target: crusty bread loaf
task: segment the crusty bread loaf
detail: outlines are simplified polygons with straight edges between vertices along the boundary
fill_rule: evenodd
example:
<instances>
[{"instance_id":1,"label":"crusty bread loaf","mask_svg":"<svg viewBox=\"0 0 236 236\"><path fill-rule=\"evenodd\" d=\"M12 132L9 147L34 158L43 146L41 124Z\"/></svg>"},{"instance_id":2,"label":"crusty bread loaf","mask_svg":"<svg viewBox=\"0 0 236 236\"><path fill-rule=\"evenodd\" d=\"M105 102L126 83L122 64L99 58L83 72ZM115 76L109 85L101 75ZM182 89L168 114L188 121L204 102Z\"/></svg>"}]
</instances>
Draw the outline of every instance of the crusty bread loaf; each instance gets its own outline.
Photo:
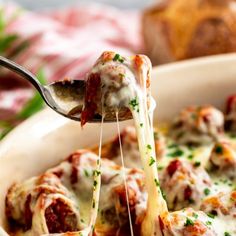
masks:
<instances>
[{"instance_id":1,"label":"crusty bread loaf","mask_svg":"<svg viewBox=\"0 0 236 236\"><path fill-rule=\"evenodd\" d=\"M146 53L151 59L153 64L157 64L197 57L223 53L236 52L236 0L163 0L145 11L143 15L143 34L146 47Z\"/></svg>"}]
</instances>

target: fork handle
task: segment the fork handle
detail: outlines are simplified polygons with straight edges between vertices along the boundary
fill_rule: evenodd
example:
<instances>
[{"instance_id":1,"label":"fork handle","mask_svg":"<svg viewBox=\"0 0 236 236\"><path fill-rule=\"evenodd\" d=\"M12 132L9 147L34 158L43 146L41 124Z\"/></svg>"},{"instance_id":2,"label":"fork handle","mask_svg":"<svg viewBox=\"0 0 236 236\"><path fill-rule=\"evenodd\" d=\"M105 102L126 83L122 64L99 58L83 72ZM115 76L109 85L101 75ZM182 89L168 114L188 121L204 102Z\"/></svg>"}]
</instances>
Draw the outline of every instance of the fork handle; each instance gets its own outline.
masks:
<instances>
[{"instance_id":1,"label":"fork handle","mask_svg":"<svg viewBox=\"0 0 236 236\"><path fill-rule=\"evenodd\" d=\"M4 57L0 56L0 65L16 73L22 77L24 79L31 83L39 92L43 97L43 87L34 75L29 71L20 65Z\"/></svg>"}]
</instances>

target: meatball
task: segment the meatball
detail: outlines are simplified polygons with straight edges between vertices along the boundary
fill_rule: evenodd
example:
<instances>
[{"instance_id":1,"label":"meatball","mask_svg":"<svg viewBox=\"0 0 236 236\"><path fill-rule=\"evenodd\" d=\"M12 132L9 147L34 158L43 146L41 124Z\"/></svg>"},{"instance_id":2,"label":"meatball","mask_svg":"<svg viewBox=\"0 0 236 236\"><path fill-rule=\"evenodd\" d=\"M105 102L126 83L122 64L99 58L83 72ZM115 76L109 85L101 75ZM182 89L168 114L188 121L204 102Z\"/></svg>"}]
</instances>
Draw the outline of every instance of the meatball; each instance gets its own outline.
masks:
<instances>
[{"instance_id":1,"label":"meatball","mask_svg":"<svg viewBox=\"0 0 236 236\"><path fill-rule=\"evenodd\" d=\"M112 120L116 119L116 113L119 112L119 120L123 120L132 118L130 108L138 110L139 99L141 91L141 87L147 88L147 103L149 107L150 97L148 92L150 87L150 78L151 62L145 55L136 55L132 57L125 57L113 52L104 52L97 61L88 75L86 79L85 102L83 110L81 114L81 125L84 125L88 121L97 116L103 116L107 120Z\"/></svg>"},{"instance_id":2,"label":"meatball","mask_svg":"<svg viewBox=\"0 0 236 236\"><path fill-rule=\"evenodd\" d=\"M235 179L236 175L236 154L234 150L232 148L229 143L225 142L217 142L214 146L211 153L209 161L209 167L211 171L218 171L218 174L223 175L227 175L229 178L234 179Z\"/></svg>"},{"instance_id":3,"label":"meatball","mask_svg":"<svg viewBox=\"0 0 236 236\"><path fill-rule=\"evenodd\" d=\"M186 208L186 209L179 211L178 211L171 213L165 217L161 217L159 220L160 228L163 236L215 236L217 235L210 223L208 216L203 212L199 211L194 211L194 210L190 208Z\"/></svg>"},{"instance_id":4,"label":"meatball","mask_svg":"<svg viewBox=\"0 0 236 236\"><path fill-rule=\"evenodd\" d=\"M112 235L121 235L124 230L129 231L129 218L128 214L126 192L122 167L117 165L112 161L105 159L101 159L101 185L98 216L95 227L95 232L99 234ZM69 156L69 158L56 167L48 170L48 172L60 175L60 178L65 186L69 189L73 189L73 190L78 198L82 203L88 202L92 202L93 176L96 165L97 155L87 150L78 150L78 151ZM125 168L126 183L128 194L128 201L132 217L133 228L137 235L139 231L140 222L143 218L146 209L147 193L144 184L144 172L141 170L130 168ZM82 207L80 210L82 215L90 213ZM104 229L104 224L106 224L105 232ZM65 170L71 170L69 172Z\"/></svg>"},{"instance_id":5,"label":"meatball","mask_svg":"<svg viewBox=\"0 0 236 236\"><path fill-rule=\"evenodd\" d=\"M207 106L195 107L189 107L181 111L174 121L171 126L170 133L174 140L180 144L207 144L220 138L223 132L224 121L224 117L222 112L211 106Z\"/></svg>"},{"instance_id":6,"label":"meatball","mask_svg":"<svg viewBox=\"0 0 236 236\"><path fill-rule=\"evenodd\" d=\"M87 150L78 150L57 166L48 170L43 174L37 177L34 177L21 183L14 185L10 188L6 198L6 213L7 217L13 226L17 226L17 229L27 231L28 234L37 236L44 234L52 233L75 232L81 230L85 230L90 216L90 211L88 211L92 204L92 196L94 185L94 175L98 174L96 169L97 155ZM129 219L127 205L128 201L132 218L132 223L135 235L139 235L141 223L145 215L147 202L147 193L144 184L144 171L130 168L125 168L126 185L128 194L126 198L126 192L123 169L111 161L104 159L101 162L101 179L102 183L100 192L99 209L98 216L96 221L95 230L96 234L111 235L125 235L121 233L129 231Z\"/></svg>"},{"instance_id":7,"label":"meatball","mask_svg":"<svg viewBox=\"0 0 236 236\"><path fill-rule=\"evenodd\" d=\"M123 157L124 155L125 166L131 168L140 168L142 167L139 150L137 137L135 128L132 126L127 126L121 133L121 138ZM119 139L117 136L113 141L105 145L103 149L103 154L102 156L112 160L113 161L119 165L121 165L120 148ZM155 145L156 155L157 153L157 158L159 158L163 157L166 151L166 142L165 138L162 134L158 132L154 132Z\"/></svg>"},{"instance_id":8,"label":"meatball","mask_svg":"<svg viewBox=\"0 0 236 236\"><path fill-rule=\"evenodd\" d=\"M167 203L170 210L179 210L183 208L191 205L198 209L200 205L201 200L204 196L204 190L210 188L212 184L210 179L206 171L200 166L196 166L187 161L176 159L169 163L169 164L160 174L160 182L162 190L165 194Z\"/></svg>"},{"instance_id":9,"label":"meatball","mask_svg":"<svg viewBox=\"0 0 236 236\"><path fill-rule=\"evenodd\" d=\"M81 228L80 221L80 215L77 206L77 202L72 197L67 188L62 185L60 180L55 174L46 173L40 176L32 178L20 184L13 185L9 190L6 199L6 215L9 221L13 226L17 226L32 235L38 235L50 233L60 233L70 231L76 231Z\"/></svg>"},{"instance_id":10,"label":"meatball","mask_svg":"<svg viewBox=\"0 0 236 236\"><path fill-rule=\"evenodd\" d=\"M234 190L235 191L225 192L221 192L216 195L210 196L204 199L201 205L201 210L205 212L214 218L214 216L220 216L224 215L225 216L230 216L227 218L229 222L231 220L235 221L236 213L236 191ZM236 230L236 225L235 227L235 232Z\"/></svg>"},{"instance_id":11,"label":"meatball","mask_svg":"<svg viewBox=\"0 0 236 236\"><path fill-rule=\"evenodd\" d=\"M236 95L231 95L227 100L226 108L225 125L225 129L228 131L236 132Z\"/></svg>"},{"instance_id":12,"label":"meatball","mask_svg":"<svg viewBox=\"0 0 236 236\"><path fill-rule=\"evenodd\" d=\"M124 158L125 166L131 168L141 168L142 165L141 162L138 144L135 127L131 126L127 126L120 134L122 146L122 150ZM119 165L121 165L120 146L119 141L119 137L117 136L114 140L107 145L105 147L105 151L103 148L103 157L109 158L110 159Z\"/></svg>"}]
</instances>

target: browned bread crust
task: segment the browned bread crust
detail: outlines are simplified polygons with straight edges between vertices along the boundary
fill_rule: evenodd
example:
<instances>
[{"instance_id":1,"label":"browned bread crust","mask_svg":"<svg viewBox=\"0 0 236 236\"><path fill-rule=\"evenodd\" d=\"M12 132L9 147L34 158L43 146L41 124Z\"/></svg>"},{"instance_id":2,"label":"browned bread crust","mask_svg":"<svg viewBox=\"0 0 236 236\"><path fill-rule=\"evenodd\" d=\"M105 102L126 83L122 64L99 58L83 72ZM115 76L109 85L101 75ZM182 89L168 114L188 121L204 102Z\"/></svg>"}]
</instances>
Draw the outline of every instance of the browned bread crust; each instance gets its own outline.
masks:
<instances>
[{"instance_id":1,"label":"browned bread crust","mask_svg":"<svg viewBox=\"0 0 236 236\"><path fill-rule=\"evenodd\" d=\"M146 47L146 52L154 64L159 64L179 60L223 53L236 52L236 1L234 0L179 0L163 0L162 2L146 10L143 15L143 34Z\"/></svg>"}]
</instances>

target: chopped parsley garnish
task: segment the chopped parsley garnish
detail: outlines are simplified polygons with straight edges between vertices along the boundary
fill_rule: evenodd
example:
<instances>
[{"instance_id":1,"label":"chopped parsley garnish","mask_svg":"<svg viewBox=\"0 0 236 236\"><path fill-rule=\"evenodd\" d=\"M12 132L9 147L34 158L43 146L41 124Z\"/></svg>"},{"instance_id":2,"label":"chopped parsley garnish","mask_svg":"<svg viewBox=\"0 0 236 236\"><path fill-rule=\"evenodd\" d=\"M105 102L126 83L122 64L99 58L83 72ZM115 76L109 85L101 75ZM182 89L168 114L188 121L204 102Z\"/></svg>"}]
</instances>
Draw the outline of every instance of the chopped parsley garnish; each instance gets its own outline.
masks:
<instances>
[{"instance_id":1,"label":"chopped parsley garnish","mask_svg":"<svg viewBox=\"0 0 236 236\"><path fill-rule=\"evenodd\" d=\"M89 177L89 174L88 170L84 169L84 175L87 177Z\"/></svg>"},{"instance_id":2,"label":"chopped parsley garnish","mask_svg":"<svg viewBox=\"0 0 236 236\"><path fill-rule=\"evenodd\" d=\"M198 217L198 213L197 215L194 211L193 216L196 220Z\"/></svg>"},{"instance_id":3,"label":"chopped parsley garnish","mask_svg":"<svg viewBox=\"0 0 236 236\"><path fill-rule=\"evenodd\" d=\"M129 104L134 111L139 105L137 98L132 99L129 103ZM137 108L137 110L138 110L138 109Z\"/></svg>"},{"instance_id":4,"label":"chopped parsley garnish","mask_svg":"<svg viewBox=\"0 0 236 236\"><path fill-rule=\"evenodd\" d=\"M215 149L215 153L220 154L224 153L223 152L223 150L222 146L217 146Z\"/></svg>"},{"instance_id":5,"label":"chopped parsley garnish","mask_svg":"<svg viewBox=\"0 0 236 236\"><path fill-rule=\"evenodd\" d=\"M202 164L201 163L200 161L196 161L195 163L194 161L194 167L198 167Z\"/></svg>"},{"instance_id":6,"label":"chopped parsley garnish","mask_svg":"<svg viewBox=\"0 0 236 236\"><path fill-rule=\"evenodd\" d=\"M156 132L154 132L154 139L157 140L158 140L159 136L160 135Z\"/></svg>"},{"instance_id":7,"label":"chopped parsley garnish","mask_svg":"<svg viewBox=\"0 0 236 236\"><path fill-rule=\"evenodd\" d=\"M230 236L232 235L228 232L224 232L224 236Z\"/></svg>"},{"instance_id":8,"label":"chopped parsley garnish","mask_svg":"<svg viewBox=\"0 0 236 236\"><path fill-rule=\"evenodd\" d=\"M125 76L124 74L120 73L119 72L119 76L122 78L126 77Z\"/></svg>"},{"instance_id":9,"label":"chopped parsley garnish","mask_svg":"<svg viewBox=\"0 0 236 236\"><path fill-rule=\"evenodd\" d=\"M184 151L180 149L178 149L173 152L168 154L169 157L179 157L183 155L184 153Z\"/></svg>"},{"instance_id":10,"label":"chopped parsley garnish","mask_svg":"<svg viewBox=\"0 0 236 236\"><path fill-rule=\"evenodd\" d=\"M190 204L194 204L196 202L191 198L188 200Z\"/></svg>"},{"instance_id":11,"label":"chopped parsley garnish","mask_svg":"<svg viewBox=\"0 0 236 236\"><path fill-rule=\"evenodd\" d=\"M205 188L204 191L204 193L207 197L210 193L210 189L209 188Z\"/></svg>"},{"instance_id":12,"label":"chopped parsley garnish","mask_svg":"<svg viewBox=\"0 0 236 236\"><path fill-rule=\"evenodd\" d=\"M143 123L140 123L140 127L143 127Z\"/></svg>"},{"instance_id":13,"label":"chopped parsley garnish","mask_svg":"<svg viewBox=\"0 0 236 236\"><path fill-rule=\"evenodd\" d=\"M215 215L211 213L207 213L207 216L213 219L215 218Z\"/></svg>"},{"instance_id":14,"label":"chopped parsley garnish","mask_svg":"<svg viewBox=\"0 0 236 236\"><path fill-rule=\"evenodd\" d=\"M187 217L186 220L185 224L183 225L186 226L193 226L194 225L194 221Z\"/></svg>"},{"instance_id":15,"label":"chopped parsley garnish","mask_svg":"<svg viewBox=\"0 0 236 236\"><path fill-rule=\"evenodd\" d=\"M150 144L148 144L147 147L147 149L151 150L152 148Z\"/></svg>"},{"instance_id":16,"label":"chopped parsley garnish","mask_svg":"<svg viewBox=\"0 0 236 236\"><path fill-rule=\"evenodd\" d=\"M151 166L155 163L155 159L152 157L150 157L149 167L150 166Z\"/></svg>"},{"instance_id":17,"label":"chopped parsley garnish","mask_svg":"<svg viewBox=\"0 0 236 236\"><path fill-rule=\"evenodd\" d=\"M207 221L206 224L207 225L212 225L212 222L211 221Z\"/></svg>"},{"instance_id":18,"label":"chopped parsley garnish","mask_svg":"<svg viewBox=\"0 0 236 236\"><path fill-rule=\"evenodd\" d=\"M154 180L157 187L161 186L160 185L159 181L155 178Z\"/></svg>"},{"instance_id":19,"label":"chopped parsley garnish","mask_svg":"<svg viewBox=\"0 0 236 236\"><path fill-rule=\"evenodd\" d=\"M95 189L97 185L98 184L96 180L95 179L93 185L94 189Z\"/></svg>"},{"instance_id":20,"label":"chopped parsley garnish","mask_svg":"<svg viewBox=\"0 0 236 236\"><path fill-rule=\"evenodd\" d=\"M160 189L162 196L164 199L165 201L166 199L166 195L162 189Z\"/></svg>"},{"instance_id":21,"label":"chopped parsley garnish","mask_svg":"<svg viewBox=\"0 0 236 236\"><path fill-rule=\"evenodd\" d=\"M176 144L170 144L168 147L169 149L176 148L179 146Z\"/></svg>"},{"instance_id":22,"label":"chopped parsley garnish","mask_svg":"<svg viewBox=\"0 0 236 236\"><path fill-rule=\"evenodd\" d=\"M157 170L158 169L159 170L163 170L164 167L162 166L158 166Z\"/></svg>"},{"instance_id":23,"label":"chopped parsley garnish","mask_svg":"<svg viewBox=\"0 0 236 236\"><path fill-rule=\"evenodd\" d=\"M99 176L101 173L102 172L98 170L94 170L93 175L95 176Z\"/></svg>"},{"instance_id":24,"label":"chopped parsley garnish","mask_svg":"<svg viewBox=\"0 0 236 236\"><path fill-rule=\"evenodd\" d=\"M191 160L193 159L193 155L191 153L190 156L189 154L187 158Z\"/></svg>"},{"instance_id":25,"label":"chopped parsley garnish","mask_svg":"<svg viewBox=\"0 0 236 236\"><path fill-rule=\"evenodd\" d=\"M115 54L114 59L113 57L113 61L118 61L122 63L124 62L124 61L123 57L118 54Z\"/></svg>"}]
</instances>

